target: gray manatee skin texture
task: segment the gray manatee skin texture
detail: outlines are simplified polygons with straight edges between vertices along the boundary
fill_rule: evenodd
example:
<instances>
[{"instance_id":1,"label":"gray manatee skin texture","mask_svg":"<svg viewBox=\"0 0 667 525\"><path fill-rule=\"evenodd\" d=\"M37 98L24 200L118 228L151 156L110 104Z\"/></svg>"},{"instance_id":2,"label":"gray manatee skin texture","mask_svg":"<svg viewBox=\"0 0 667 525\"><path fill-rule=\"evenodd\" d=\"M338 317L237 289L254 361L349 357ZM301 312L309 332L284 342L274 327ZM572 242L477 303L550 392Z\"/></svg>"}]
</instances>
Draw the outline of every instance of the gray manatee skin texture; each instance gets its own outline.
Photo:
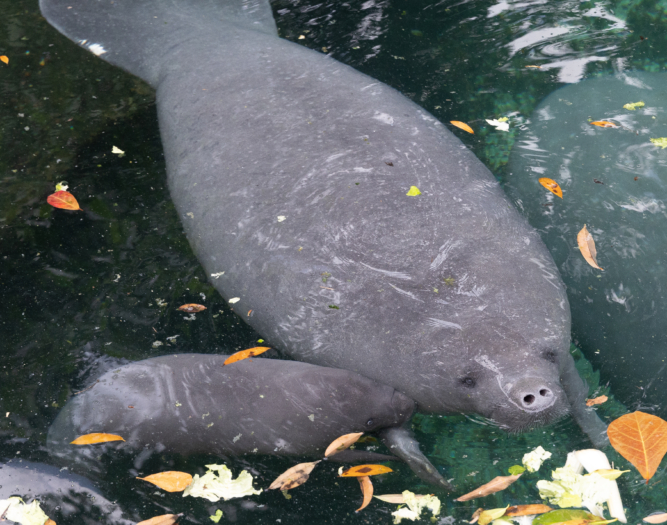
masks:
<instances>
[{"instance_id":1,"label":"gray manatee skin texture","mask_svg":"<svg viewBox=\"0 0 667 525\"><path fill-rule=\"evenodd\" d=\"M506 188L529 220L540 232L555 260L566 284L573 317L573 334L588 358L601 370L602 379L610 383L612 393L628 406L667 415L665 396L667 389L667 271L665 256L667 242L667 151L650 142L650 138L667 137L667 73L629 72L585 81L559 89L539 104L511 153ZM597 246L597 259L604 272L588 266L577 247L577 234L585 223ZM563 188L563 199L555 198L537 183L539 176L555 179ZM589 119L615 121L621 128L600 128L589 124ZM625 104L643 101L645 106L633 110L623 109Z\"/></svg>"},{"instance_id":2,"label":"gray manatee skin texture","mask_svg":"<svg viewBox=\"0 0 667 525\"><path fill-rule=\"evenodd\" d=\"M88 524L133 525L136 521L125 518L118 506L102 495L92 482L81 476L70 473L57 467L13 458L7 461L0 460L0 501L16 495L28 503L35 499L40 500L40 506L49 517L58 523L61 518L76 519L78 523Z\"/></svg>"},{"instance_id":3,"label":"gray manatee skin texture","mask_svg":"<svg viewBox=\"0 0 667 525\"><path fill-rule=\"evenodd\" d=\"M418 402L420 411L443 414L478 413L504 428L515 431L550 422L571 411L593 441L604 440L604 425L581 405L588 389L577 375L569 352L570 316L567 298L558 271L538 235L514 209L487 168L450 132L430 114L393 89L329 57L277 37L268 2L253 1L167 0L70 1L40 0L43 15L62 33L107 61L145 79L156 89L160 131L164 146L170 190L192 248L223 298L241 298L233 307L275 346L298 360L354 371L396 388ZM405 196L412 184L422 191L418 197Z\"/></svg>"},{"instance_id":4,"label":"gray manatee skin texture","mask_svg":"<svg viewBox=\"0 0 667 525\"><path fill-rule=\"evenodd\" d=\"M75 448L68 444L78 436L94 432L120 434L126 441L118 446L136 449L154 448L183 454L208 453L227 455L262 454L291 455L323 454L326 447L340 435L355 432L372 432L388 427L400 426L409 420L414 410L414 401L394 389L348 371L283 360L254 358L223 366L226 356L199 354L186 354L175 356L164 356L136 362L106 373L87 391L71 398L49 430L47 441L52 449Z\"/></svg>"}]
</instances>

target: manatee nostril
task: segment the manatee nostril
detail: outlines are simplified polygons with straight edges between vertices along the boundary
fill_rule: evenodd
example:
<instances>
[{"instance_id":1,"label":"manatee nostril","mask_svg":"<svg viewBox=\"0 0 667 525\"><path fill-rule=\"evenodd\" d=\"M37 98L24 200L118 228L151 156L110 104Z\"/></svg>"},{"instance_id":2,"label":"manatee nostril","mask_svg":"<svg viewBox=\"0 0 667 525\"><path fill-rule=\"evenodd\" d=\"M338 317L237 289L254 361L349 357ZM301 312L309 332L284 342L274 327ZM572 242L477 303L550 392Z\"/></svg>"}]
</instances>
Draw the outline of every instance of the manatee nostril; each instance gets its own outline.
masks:
<instances>
[{"instance_id":1,"label":"manatee nostril","mask_svg":"<svg viewBox=\"0 0 667 525\"><path fill-rule=\"evenodd\" d=\"M523 398L525 404L527 405L531 405L535 400L535 396L534 396L531 394L527 395Z\"/></svg>"},{"instance_id":2,"label":"manatee nostril","mask_svg":"<svg viewBox=\"0 0 667 525\"><path fill-rule=\"evenodd\" d=\"M547 389L541 389L539 392L539 394L543 397L548 397L546 396L550 395L550 391Z\"/></svg>"}]
</instances>

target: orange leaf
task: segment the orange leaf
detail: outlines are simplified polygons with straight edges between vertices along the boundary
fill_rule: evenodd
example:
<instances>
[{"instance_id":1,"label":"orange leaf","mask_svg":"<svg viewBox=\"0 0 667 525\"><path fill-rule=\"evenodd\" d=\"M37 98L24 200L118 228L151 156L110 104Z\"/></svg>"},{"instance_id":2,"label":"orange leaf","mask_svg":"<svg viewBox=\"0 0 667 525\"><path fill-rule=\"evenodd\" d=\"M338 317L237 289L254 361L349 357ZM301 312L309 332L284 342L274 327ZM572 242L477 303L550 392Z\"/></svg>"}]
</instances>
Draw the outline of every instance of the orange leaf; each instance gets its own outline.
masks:
<instances>
[{"instance_id":1,"label":"orange leaf","mask_svg":"<svg viewBox=\"0 0 667 525\"><path fill-rule=\"evenodd\" d=\"M0 57L0 61L4 62L2 63L8 64L9 62L9 60L7 56L3 55L1 56Z\"/></svg>"},{"instance_id":2,"label":"orange leaf","mask_svg":"<svg viewBox=\"0 0 667 525\"><path fill-rule=\"evenodd\" d=\"M601 404L607 401L608 397L603 395L598 397L586 400L586 406L590 407L596 405Z\"/></svg>"},{"instance_id":3,"label":"orange leaf","mask_svg":"<svg viewBox=\"0 0 667 525\"><path fill-rule=\"evenodd\" d=\"M348 448L358 440L363 434L363 431L358 433L352 433L341 436L332 442L327 448L324 454L325 458L335 454Z\"/></svg>"},{"instance_id":4,"label":"orange leaf","mask_svg":"<svg viewBox=\"0 0 667 525\"><path fill-rule=\"evenodd\" d=\"M306 482L308 479L310 474L314 468L321 460L308 463L302 463L292 467L287 470L272 482L268 489L270 490L279 489L282 491L286 491L299 486Z\"/></svg>"},{"instance_id":5,"label":"orange leaf","mask_svg":"<svg viewBox=\"0 0 667 525\"><path fill-rule=\"evenodd\" d=\"M340 475L342 477L356 477L377 475L392 472L394 471L390 468L382 465L367 464L363 465L358 465L354 467L349 468Z\"/></svg>"},{"instance_id":6,"label":"orange leaf","mask_svg":"<svg viewBox=\"0 0 667 525\"><path fill-rule=\"evenodd\" d=\"M168 514L154 517L140 522L136 525L174 525L182 514Z\"/></svg>"},{"instance_id":7,"label":"orange leaf","mask_svg":"<svg viewBox=\"0 0 667 525\"><path fill-rule=\"evenodd\" d=\"M514 517L518 516L543 514L552 510L552 508L546 505L542 504L530 504L528 505L521 505L509 507L506 512L505 515L509 517Z\"/></svg>"},{"instance_id":8,"label":"orange leaf","mask_svg":"<svg viewBox=\"0 0 667 525\"><path fill-rule=\"evenodd\" d=\"M454 500L461 502L470 500L489 495L503 490L516 481L522 474L506 476L498 476L489 482L466 494Z\"/></svg>"},{"instance_id":9,"label":"orange leaf","mask_svg":"<svg viewBox=\"0 0 667 525\"><path fill-rule=\"evenodd\" d=\"M270 349L270 347L255 347L241 351L235 353L230 356L224 361L223 366L234 363L238 361L246 359L250 357L254 357L263 353Z\"/></svg>"},{"instance_id":10,"label":"orange leaf","mask_svg":"<svg viewBox=\"0 0 667 525\"><path fill-rule=\"evenodd\" d=\"M541 178L537 180L541 185L550 191L554 194L562 199L563 195L562 190L558 183L553 180L549 178Z\"/></svg>"},{"instance_id":11,"label":"orange leaf","mask_svg":"<svg viewBox=\"0 0 667 525\"><path fill-rule=\"evenodd\" d=\"M655 473L662 459L667 451L667 422L656 416L637 411L623 416L610 423L607 433L611 444L615 450L636 467L644 479L649 480Z\"/></svg>"},{"instance_id":12,"label":"orange leaf","mask_svg":"<svg viewBox=\"0 0 667 525\"><path fill-rule=\"evenodd\" d=\"M101 443L116 441L125 441L121 436L112 434L100 433L91 433L79 437L74 440L69 444L80 445L85 445Z\"/></svg>"},{"instance_id":13,"label":"orange leaf","mask_svg":"<svg viewBox=\"0 0 667 525\"><path fill-rule=\"evenodd\" d=\"M663 523L667 520L667 513L654 513L644 518L643 517L643 521L654 524L658 524Z\"/></svg>"},{"instance_id":14,"label":"orange leaf","mask_svg":"<svg viewBox=\"0 0 667 525\"><path fill-rule=\"evenodd\" d=\"M578 234L577 239L578 245L584 258L589 265L603 271L603 268L599 267L596 260L596 250L595 243L591 235L588 231L585 224L582 229Z\"/></svg>"},{"instance_id":15,"label":"orange leaf","mask_svg":"<svg viewBox=\"0 0 667 525\"><path fill-rule=\"evenodd\" d=\"M77 201L74 196L70 193L66 191L57 191L47 197L47 202L51 205L56 208L71 210L78 211L76 210L81 210Z\"/></svg>"},{"instance_id":16,"label":"orange leaf","mask_svg":"<svg viewBox=\"0 0 667 525\"><path fill-rule=\"evenodd\" d=\"M368 506L372 498L373 494L373 486L371 481L368 476L361 476L356 479L358 479L363 496L363 500L362 505L354 512L358 512Z\"/></svg>"},{"instance_id":17,"label":"orange leaf","mask_svg":"<svg viewBox=\"0 0 667 525\"><path fill-rule=\"evenodd\" d=\"M192 481L192 476L187 473L176 471L168 471L164 472L158 473L142 478L137 476L137 479L143 480L153 484L162 489L168 492L182 492Z\"/></svg>"},{"instance_id":18,"label":"orange leaf","mask_svg":"<svg viewBox=\"0 0 667 525\"><path fill-rule=\"evenodd\" d=\"M450 121L451 124L472 134L474 134L473 130L470 126L463 122L459 121Z\"/></svg>"},{"instance_id":19,"label":"orange leaf","mask_svg":"<svg viewBox=\"0 0 667 525\"><path fill-rule=\"evenodd\" d=\"M205 306L198 304L192 303L190 304L185 304L179 307L178 310L190 313L197 313L207 309Z\"/></svg>"},{"instance_id":20,"label":"orange leaf","mask_svg":"<svg viewBox=\"0 0 667 525\"><path fill-rule=\"evenodd\" d=\"M608 128L616 128L621 127L616 124L612 122L608 121L594 121L589 124L594 125L599 127Z\"/></svg>"},{"instance_id":21,"label":"orange leaf","mask_svg":"<svg viewBox=\"0 0 667 525\"><path fill-rule=\"evenodd\" d=\"M56 522L52 521L54 520L49 519L43 524L46 525L56 525Z\"/></svg>"}]
</instances>

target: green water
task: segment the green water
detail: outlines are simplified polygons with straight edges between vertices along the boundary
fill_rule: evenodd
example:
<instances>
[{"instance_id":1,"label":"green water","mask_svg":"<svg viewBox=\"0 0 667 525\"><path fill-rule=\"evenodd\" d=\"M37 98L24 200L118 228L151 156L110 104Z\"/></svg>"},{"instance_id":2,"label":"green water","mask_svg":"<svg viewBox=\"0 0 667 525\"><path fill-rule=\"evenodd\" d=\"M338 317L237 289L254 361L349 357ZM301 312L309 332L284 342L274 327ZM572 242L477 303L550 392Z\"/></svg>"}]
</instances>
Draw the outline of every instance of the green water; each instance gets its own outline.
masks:
<instances>
[{"instance_id":1,"label":"green water","mask_svg":"<svg viewBox=\"0 0 667 525\"><path fill-rule=\"evenodd\" d=\"M152 89L65 40L41 18L35 0L0 0L0 55L8 55L9 65L0 63L0 456L51 463L44 447L46 431L67 399L94 378L105 361L112 367L118 359L137 360L171 352L228 353L254 345L259 337L234 315L216 293L189 248L167 190ZM322 3L284 0L273 4L281 36L329 54L400 90L443 121L468 121L476 135L454 131L501 179L515 134L495 132L484 120L510 115L519 124L541 99L568 81L611 73L620 66L663 71L667 62L667 8L655 2L534 2L382 1ZM132 458L104 456L105 476L95 480L101 491L137 521L168 512L184 512L182 523L207 523L218 507L225 513L221 523L390 523L393 506L376 501L356 515L361 499L357 481L336 478L337 464L319 465L306 485L294 490L289 501L279 493L217 503L161 492L133 479L137 476L170 469L203 474L205 463L220 462L220 458L162 455L136 468ZM416 416L413 425L425 453L464 493L500 474L538 444L554 453L543 474L526 476L502 493L474 502L456 503L444 494L441 523L468 518L476 508L539 502L535 481L548 477L549 469L563 465L567 451L590 446L571 420L525 434L510 436L475 419ZM647 486L634 470L619 481L631 524L664 505L663 467ZM236 473L248 467L261 488L296 461L283 458L261 458L250 463L238 458L226 461ZM430 492L404 465L394 464L395 473L374 480L377 494L403 491ZM45 200L60 180L67 180L84 212L54 211ZM208 307L191 322L174 309L191 301ZM613 400L598 411L608 421L624 412ZM584 360L579 361L597 394L605 392ZM627 462L611 451L609 458L625 468ZM110 152L114 145L127 152L122 158ZM79 518L59 519L59 525L82 522Z\"/></svg>"}]
</instances>

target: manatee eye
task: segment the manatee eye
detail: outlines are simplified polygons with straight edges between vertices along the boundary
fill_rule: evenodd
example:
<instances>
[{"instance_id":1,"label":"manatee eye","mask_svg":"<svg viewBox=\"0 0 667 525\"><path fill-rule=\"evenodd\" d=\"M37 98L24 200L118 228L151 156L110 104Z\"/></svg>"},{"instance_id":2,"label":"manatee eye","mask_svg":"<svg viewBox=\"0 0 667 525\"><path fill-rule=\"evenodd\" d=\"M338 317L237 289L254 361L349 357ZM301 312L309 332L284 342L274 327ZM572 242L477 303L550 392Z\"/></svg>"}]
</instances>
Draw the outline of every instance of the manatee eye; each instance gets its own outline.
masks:
<instances>
[{"instance_id":1,"label":"manatee eye","mask_svg":"<svg viewBox=\"0 0 667 525\"><path fill-rule=\"evenodd\" d=\"M461 382L464 386L472 388L473 387L476 385L476 381L472 378L470 377L466 377L461 380Z\"/></svg>"},{"instance_id":2,"label":"manatee eye","mask_svg":"<svg viewBox=\"0 0 667 525\"><path fill-rule=\"evenodd\" d=\"M557 359L556 353L553 351L549 350L544 353L544 359L552 363L556 363Z\"/></svg>"},{"instance_id":3,"label":"manatee eye","mask_svg":"<svg viewBox=\"0 0 667 525\"><path fill-rule=\"evenodd\" d=\"M366 426L370 427L374 425L374 421L373 419L369 419L366 423Z\"/></svg>"}]
</instances>

